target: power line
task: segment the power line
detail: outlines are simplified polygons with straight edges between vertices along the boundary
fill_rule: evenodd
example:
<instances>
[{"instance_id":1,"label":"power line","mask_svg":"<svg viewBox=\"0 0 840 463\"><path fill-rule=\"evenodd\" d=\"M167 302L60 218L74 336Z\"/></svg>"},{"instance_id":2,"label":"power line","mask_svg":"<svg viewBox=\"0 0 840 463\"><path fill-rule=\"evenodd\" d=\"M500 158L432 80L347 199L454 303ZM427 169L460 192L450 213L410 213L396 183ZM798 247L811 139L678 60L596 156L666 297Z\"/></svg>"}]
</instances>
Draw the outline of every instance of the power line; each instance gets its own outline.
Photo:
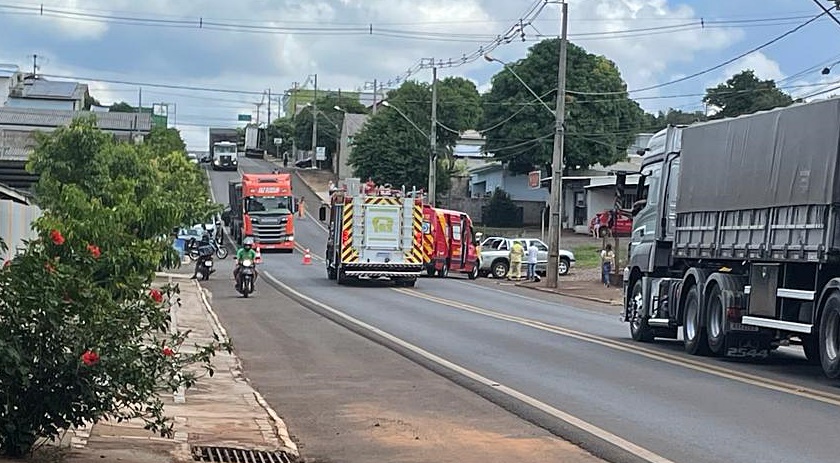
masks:
<instances>
[{"instance_id":1,"label":"power line","mask_svg":"<svg viewBox=\"0 0 840 463\"><path fill-rule=\"evenodd\" d=\"M621 92L582 92L567 90L566 92L571 94L586 95L618 95L622 94L642 92L660 88L689 80L722 68L740 59L775 43L800 30L826 14L822 12L807 21L764 43L747 51L714 66L674 80L658 84L640 88Z\"/></svg>"}]
</instances>

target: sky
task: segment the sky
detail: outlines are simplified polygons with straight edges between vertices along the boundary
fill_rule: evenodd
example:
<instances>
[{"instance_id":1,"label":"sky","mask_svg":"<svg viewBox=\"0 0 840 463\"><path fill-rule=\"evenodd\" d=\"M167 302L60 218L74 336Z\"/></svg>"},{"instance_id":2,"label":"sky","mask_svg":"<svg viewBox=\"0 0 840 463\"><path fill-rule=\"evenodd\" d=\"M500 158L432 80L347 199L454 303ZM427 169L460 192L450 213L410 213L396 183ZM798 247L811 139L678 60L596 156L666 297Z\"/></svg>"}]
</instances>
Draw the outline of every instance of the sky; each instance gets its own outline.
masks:
<instances>
[{"instance_id":1,"label":"sky","mask_svg":"<svg viewBox=\"0 0 840 463\"><path fill-rule=\"evenodd\" d=\"M136 105L142 88L142 104L171 103L170 122L180 129L189 149L207 150L207 126L237 126L237 114L255 114L266 90L272 91L272 118L278 113L277 95L317 73L319 89L356 90L375 79L397 85L396 77L428 81L432 71L416 66L421 60L460 64L463 56L480 56L494 38L513 30L512 39L492 49L492 56L506 62L522 59L536 41L560 35L560 5L531 0L209 0L0 0L0 69L10 70L9 64L30 71L36 54L40 74L73 77L90 85L91 94L104 104L123 101ZM822 11L813 0L569 0L569 40L616 63L634 98L649 113L674 108L688 111L703 110L702 94L743 69L753 69L760 78L773 79L796 98L840 86L840 66L826 76L819 71L840 59L840 49L832 46L840 35L840 25L826 15L763 48L727 64L723 64L802 25ZM438 77L461 76L473 80L481 91L489 89L491 76L503 69L499 63L479 59L456 66L440 68ZM152 84L184 86L192 89L155 88ZM261 105L261 120L265 122L267 105ZM227 92L200 91L195 88L222 90ZM819 0L830 7L834 1Z\"/></svg>"}]
</instances>

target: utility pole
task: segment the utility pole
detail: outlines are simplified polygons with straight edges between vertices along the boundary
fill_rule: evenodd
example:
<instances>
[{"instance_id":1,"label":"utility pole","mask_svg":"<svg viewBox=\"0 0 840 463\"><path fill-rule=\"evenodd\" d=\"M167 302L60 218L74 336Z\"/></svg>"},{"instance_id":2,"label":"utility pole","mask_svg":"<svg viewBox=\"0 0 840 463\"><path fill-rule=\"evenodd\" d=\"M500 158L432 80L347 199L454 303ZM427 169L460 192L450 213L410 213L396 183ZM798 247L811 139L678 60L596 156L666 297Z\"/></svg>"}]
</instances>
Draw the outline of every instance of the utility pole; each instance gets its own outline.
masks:
<instances>
[{"instance_id":1,"label":"utility pole","mask_svg":"<svg viewBox=\"0 0 840 463\"><path fill-rule=\"evenodd\" d=\"M267 112L268 110L267 117L267 125L270 125L272 121L271 116L271 106L272 102L271 101L271 92L270 88L267 90L268 94L267 103L268 107Z\"/></svg>"},{"instance_id":2,"label":"utility pole","mask_svg":"<svg viewBox=\"0 0 840 463\"><path fill-rule=\"evenodd\" d=\"M374 79L373 84L373 98L372 113L375 114L377 110L377 81L378 80Z\"/></svg>"},{"instance_id":3,"label":"utility pole","mask_svg":"<svg viewBox=\"0 0 840 463\"><path fill-rule=\"evenodd\" d=\"M433 62L432 71L432 95L431 118L430 145L429 183L428 188L428 200L430 205L434 207L436 203L436 166L437 152L436 148L437 106L437 69Z\"/></svg>"},{"instance_id":4,"label":"utility pole","mask_svg":"<svg viewBox=\"0 0 840 463\"><path fill-rule=\"evenodd\" d=\"M552 162L552 171L549 232L548 236L549 244L549 253L547 265L547 286L551 288L558 288L560 239L562 230L563 188L562 176L563 174L564 148L565 98L568 12L568 4L564 1L562 5L561 30L558 73L558 85L556 98L555 121L555 131Z\"/></svg>"},{"instance_id":5,"label":"utility pole","mask_svg":"<svg viewBox=\"0 0 840 463\"><path fill-rule=\"evenodd\" d=\"M33 56L33 78L36 78L37 76L37 68L38 70L37 64L37 60L38 56L39 55L35 54Z\"/></svg>"},{"instance_id":6,"label":"utility pole","mask_svg":"<svg viewBox=\"0 0 840 463\"><path fill-rule=\"evenodd\" d=\"M313 117L312 134L311 147L313 159L313 164L318 164L317 158L317 127L318 123L317 118L317 73L314 76L314 95L312 103L312 119Z\"/></svg>"}]
</instances>

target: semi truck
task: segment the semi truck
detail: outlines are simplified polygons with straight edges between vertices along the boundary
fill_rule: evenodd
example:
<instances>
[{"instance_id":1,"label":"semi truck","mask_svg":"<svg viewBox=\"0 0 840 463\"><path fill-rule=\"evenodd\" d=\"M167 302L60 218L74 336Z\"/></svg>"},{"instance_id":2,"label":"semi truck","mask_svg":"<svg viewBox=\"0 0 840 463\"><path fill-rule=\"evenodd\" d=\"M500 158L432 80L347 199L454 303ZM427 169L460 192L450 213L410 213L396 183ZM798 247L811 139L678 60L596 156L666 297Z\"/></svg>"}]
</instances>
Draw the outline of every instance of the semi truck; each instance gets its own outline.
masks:
<instances>
[{"instance_id":1,"label":"semi truck","mask_svg":"<svg viewBox=\"0 0 840 463\"><path fill-rule=\"evenodd\" d=\"M262 250L275 249L288 253L293 252L295 247L294 224L294 215L298 208L297 202L292 193L291 174L243 174L240 181L229 181L229 201L230 209L226 218L230 226L232 238L240 245L245 237L253 237L256 247Z\"/></svg>"},{"instance_id":2,"label":"semi truck","mask_svg":"<svg viewBox=\"0 0 840 463\"><path fill-rule=\"evenodd\" d=\"M472 222L469 216L464 212L435 208L427 203L424 207L423 235L424 265L428 276L447 277L452 272L466 274L469 279L476 279L479 275L479 260Z\"/></svg>"},{"instance_id":3,"label":"semi truck","mask_svg":"<svg viewBox=\"0 0 840 463\"><path fill-rule=\"evenodd\" d=\"M778 346L799 344L810 363L819 364L827 377L840 378L840 129L840 99L836 98L683 127L671 126L656 134L650 141L642 159L628 263L623 275L625 294L623 320L629 322L631 338L647 343L657 338L677 339L681 331L685 350L690 354L762 359Z\"/></svg>"},{"instance_id":4,"label":"semi truck","mask_svg":"<svg viewBox=\"0 0 840 463\"><path fill-rule=\"evenodd\" d=\"M261 137L265 137L265 129L261 129L255 124L248 124L245 128L245 145L244 153L246 157L264 158L264 151L259 148L259 142Z\"/></svg>"},{"instance_id":5,"label":"semi truck","mask_svg":"<svg viewBox=\"0 0 840 463\"><path fill-rule=\"evenodd\" d=\"M235 128L209 128L209 149L211 168L214 170L238 170L238 165L237 153L238 151L238 134Z\"/></svg>"},{"instance_id":6,"label":"semi truck","mask_svg":"<svg viewBox=\"0 0 840 463\"><path fill-rule=\"evenodd\" d=\"M392 190L388 188L377 188L366 192L358 178L345 180L343 188L331 194L330 203L319 208L320 221L329 221L325 261L328 279L337 281L340 286L352 280L367 279L390 279L399 286L413 287L424 266L422 243L423 204L419 191L407 194L405 190Z\"/></svg>"}]
</instances>

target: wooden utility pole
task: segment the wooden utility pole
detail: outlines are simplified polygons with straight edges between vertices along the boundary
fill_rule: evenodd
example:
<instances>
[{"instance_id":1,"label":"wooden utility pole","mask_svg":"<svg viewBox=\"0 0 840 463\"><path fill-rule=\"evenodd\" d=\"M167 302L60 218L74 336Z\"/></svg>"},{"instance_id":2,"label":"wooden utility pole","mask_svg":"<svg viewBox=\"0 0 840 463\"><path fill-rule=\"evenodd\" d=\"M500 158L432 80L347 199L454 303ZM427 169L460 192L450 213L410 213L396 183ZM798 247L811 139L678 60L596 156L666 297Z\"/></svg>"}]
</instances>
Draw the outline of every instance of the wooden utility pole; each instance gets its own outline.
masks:
<instances>
[{"instance_id":1,"label":"wooden utility pole","mask_svg":"<svg viewBox=\"0 0 840 463\"><path fill-rule=\"evenodd\" d=\"M565 97L568 12L568 3L562 2L561 33L559 48L558 83L556 98L554 147L553 148L550 214L549 231L549 253L547 265L547 286L551 288L557 288L559 278L559 252L562 229L563 189L562 177L564 169L563 163L564 152Z\"/></svg>"}]
</instances>

